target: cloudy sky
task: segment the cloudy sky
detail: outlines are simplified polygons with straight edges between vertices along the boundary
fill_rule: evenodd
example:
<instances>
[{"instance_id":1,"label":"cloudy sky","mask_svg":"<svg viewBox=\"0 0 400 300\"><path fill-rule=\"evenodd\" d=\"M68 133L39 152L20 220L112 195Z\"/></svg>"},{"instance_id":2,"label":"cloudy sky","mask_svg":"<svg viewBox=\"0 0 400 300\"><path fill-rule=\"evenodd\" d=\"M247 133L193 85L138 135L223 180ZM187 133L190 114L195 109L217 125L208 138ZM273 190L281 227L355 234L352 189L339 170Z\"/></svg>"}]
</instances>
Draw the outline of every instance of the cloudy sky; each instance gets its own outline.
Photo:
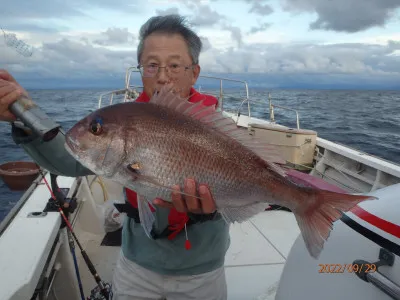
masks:
<instances>
[{"instance_id":1,"label":"cloudy sky","mask_svg":"<svg viewBox=\"0 0 400 300\"><path fill-rule=\"evenodd\" d=\"M0 38L0 67L9 70L26 88L89 87L122 87L126 67L137 65L136 57L137 35L140 26L150 17L158 14L179 13L186 16L203 40L204 48L200 58L203 75L219 75L232 78L243 78L254 86L293 88L333 88L400 89L400 0L140 0L68 0L37 0L33 1L16 0L7 2L0 11L0 27L4 29L8 39ZM31 57L20 56L14 47L6 46L6 40L10 41L12 34L34 48Z\"/></svg>"}]
</instances>

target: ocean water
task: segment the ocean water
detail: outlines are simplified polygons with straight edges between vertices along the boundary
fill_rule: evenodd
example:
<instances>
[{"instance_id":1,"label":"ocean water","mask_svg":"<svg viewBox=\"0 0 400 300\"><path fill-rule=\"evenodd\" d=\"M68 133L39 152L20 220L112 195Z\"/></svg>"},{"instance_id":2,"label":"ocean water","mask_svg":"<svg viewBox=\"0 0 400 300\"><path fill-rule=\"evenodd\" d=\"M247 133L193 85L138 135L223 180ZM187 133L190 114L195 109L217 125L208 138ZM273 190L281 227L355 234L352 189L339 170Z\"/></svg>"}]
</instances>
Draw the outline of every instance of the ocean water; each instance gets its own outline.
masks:
<instances>
[{"instance_id":1,"label":"ocean water","mask_svg":"<svg viewBox=\"0 0 400 300\"><path fill-rule=\"evenodd\" d=\"M269 119L268 100L268 92L270 93L273 103L298 110L300 119L300 127L317 131L319 136L380 157L393 162L400 164L400 91L349 91L327 90L273 90L269 91L259 89L250 92L250 98L259 101L252 103L252 116ZM65 130L71 128L75 122L97 108L99 95L107 91L99 90L34 90L29 92L33 100L41 106L46 113L61 124ZM21 160L31 160L29 156L18 146L14 144L10 132L10 125L6 123L0 123L0 164L10 161ZM11 192L0 178L0 222L24 193L18 192ZM275 120L281 124L296 127L295 113L275 108ZM233 99L230 95L244 95L243 91L229 90L224 103L224 108L230 110L236 110L240 102ZM243 114L247 114L247 104L241 110ZM122 98L114 98L114 101L118 101Z\"/></svg>"}]
</instances>

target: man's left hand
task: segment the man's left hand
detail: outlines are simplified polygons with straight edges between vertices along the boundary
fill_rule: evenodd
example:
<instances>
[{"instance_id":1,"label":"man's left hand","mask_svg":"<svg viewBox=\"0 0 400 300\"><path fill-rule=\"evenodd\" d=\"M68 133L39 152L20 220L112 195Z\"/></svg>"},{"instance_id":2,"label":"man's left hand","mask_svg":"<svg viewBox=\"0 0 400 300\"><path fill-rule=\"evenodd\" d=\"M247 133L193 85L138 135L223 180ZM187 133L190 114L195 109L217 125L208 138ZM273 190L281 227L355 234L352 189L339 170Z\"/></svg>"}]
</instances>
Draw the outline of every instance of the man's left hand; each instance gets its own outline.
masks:
<instances>
[{"instance_id":1,"label":"man's left hand","mask_svg":"<svg viewBox=\"0 0 400 300\"><path fill-rule=\"evenodd\" d=\"M212 196L210 190L207 185L201 184L197 188L195 180L188 178L187 180L186 178L183 192L187 195L183 195L180 193L181 189L179 185L172 186L173 191L172 194L172 203L163 200L158 198L153 201L154 204L163 207L170 208L175 207L176 210L180 212L188 212L198 214L210 214L215 212L216 206ZM201 197L199 199L195 197Z\"/></svg>"}]
</instances>

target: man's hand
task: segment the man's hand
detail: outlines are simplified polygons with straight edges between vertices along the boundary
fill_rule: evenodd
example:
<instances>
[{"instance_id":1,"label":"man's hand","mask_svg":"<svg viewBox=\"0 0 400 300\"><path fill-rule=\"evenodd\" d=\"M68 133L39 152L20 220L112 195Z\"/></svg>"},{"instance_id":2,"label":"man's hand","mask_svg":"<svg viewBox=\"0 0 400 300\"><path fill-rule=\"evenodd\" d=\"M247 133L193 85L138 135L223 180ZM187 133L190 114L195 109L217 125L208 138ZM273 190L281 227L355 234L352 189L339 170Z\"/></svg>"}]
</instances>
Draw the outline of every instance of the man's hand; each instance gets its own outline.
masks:
<instances>
[{"instance_id":1,"label":"man's hand","mask_svg":"<svg viewBox=\"0 0 400 300\"><path fill-rule=\"evenodd\" d=\"M27 93L6 70L0 69L0 121L6 121L10 122L16 120L16 118L8 109L10 105L14 102L22 95L27 95Z\"/></svg>"},{"instance_id":2,"label":"man's hand","mask_svg":"<svg viewBox=\"0 0 400 300\"><path fill-rule=\"evenodd\" d=\"M185 184L183 192L188 195L183 195L179 193L181 190L180 186L176 185L171 188L177 192L172 192L172 203L165 201L161 199L156 199L152 202L156 205L169 208L175 207L176 210L180 212L189 212L197 214L210 214L216 211L216 206L210 191L206 185L202 184L198 186L198 190L196 187L196 182L192 179L186 179ZM201 199L195 198L200 197Z\"/></svg>"}]
</instances>

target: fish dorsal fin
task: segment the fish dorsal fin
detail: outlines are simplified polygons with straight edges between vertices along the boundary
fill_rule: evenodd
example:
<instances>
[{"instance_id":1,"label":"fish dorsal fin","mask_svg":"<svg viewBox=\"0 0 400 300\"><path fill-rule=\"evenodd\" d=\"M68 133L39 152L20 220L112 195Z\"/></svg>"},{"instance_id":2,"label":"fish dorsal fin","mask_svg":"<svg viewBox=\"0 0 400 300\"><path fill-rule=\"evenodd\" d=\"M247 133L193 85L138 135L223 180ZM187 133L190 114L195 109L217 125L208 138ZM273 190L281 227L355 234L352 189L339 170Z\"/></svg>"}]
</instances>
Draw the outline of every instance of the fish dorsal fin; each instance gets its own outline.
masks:
<instances>
[{"instance_id":1,"label":"fish dorsal fin","mask_svg":"<svg viewBox=\"0 0 400 300\"><path fill-rule=\"evenodd\" d=\"M204 99L196 103L192 103L187 100L190 98L184 98L170 91L171 87L169 86L164 86L160 91L152 96L149 102L159 106L166 107L191 117L202 122L237 141L252 151L265 161L266 161L269 167L281 175L286 176L285 170L275 164L285 164L286 160L283 159L274 145L269 143L266 141L259 140L251 136L248 131L237 126L233 119L224 115L220 112L215 111L214 106L207 106L203 104Z\"/></svg>"}]
</instances>

